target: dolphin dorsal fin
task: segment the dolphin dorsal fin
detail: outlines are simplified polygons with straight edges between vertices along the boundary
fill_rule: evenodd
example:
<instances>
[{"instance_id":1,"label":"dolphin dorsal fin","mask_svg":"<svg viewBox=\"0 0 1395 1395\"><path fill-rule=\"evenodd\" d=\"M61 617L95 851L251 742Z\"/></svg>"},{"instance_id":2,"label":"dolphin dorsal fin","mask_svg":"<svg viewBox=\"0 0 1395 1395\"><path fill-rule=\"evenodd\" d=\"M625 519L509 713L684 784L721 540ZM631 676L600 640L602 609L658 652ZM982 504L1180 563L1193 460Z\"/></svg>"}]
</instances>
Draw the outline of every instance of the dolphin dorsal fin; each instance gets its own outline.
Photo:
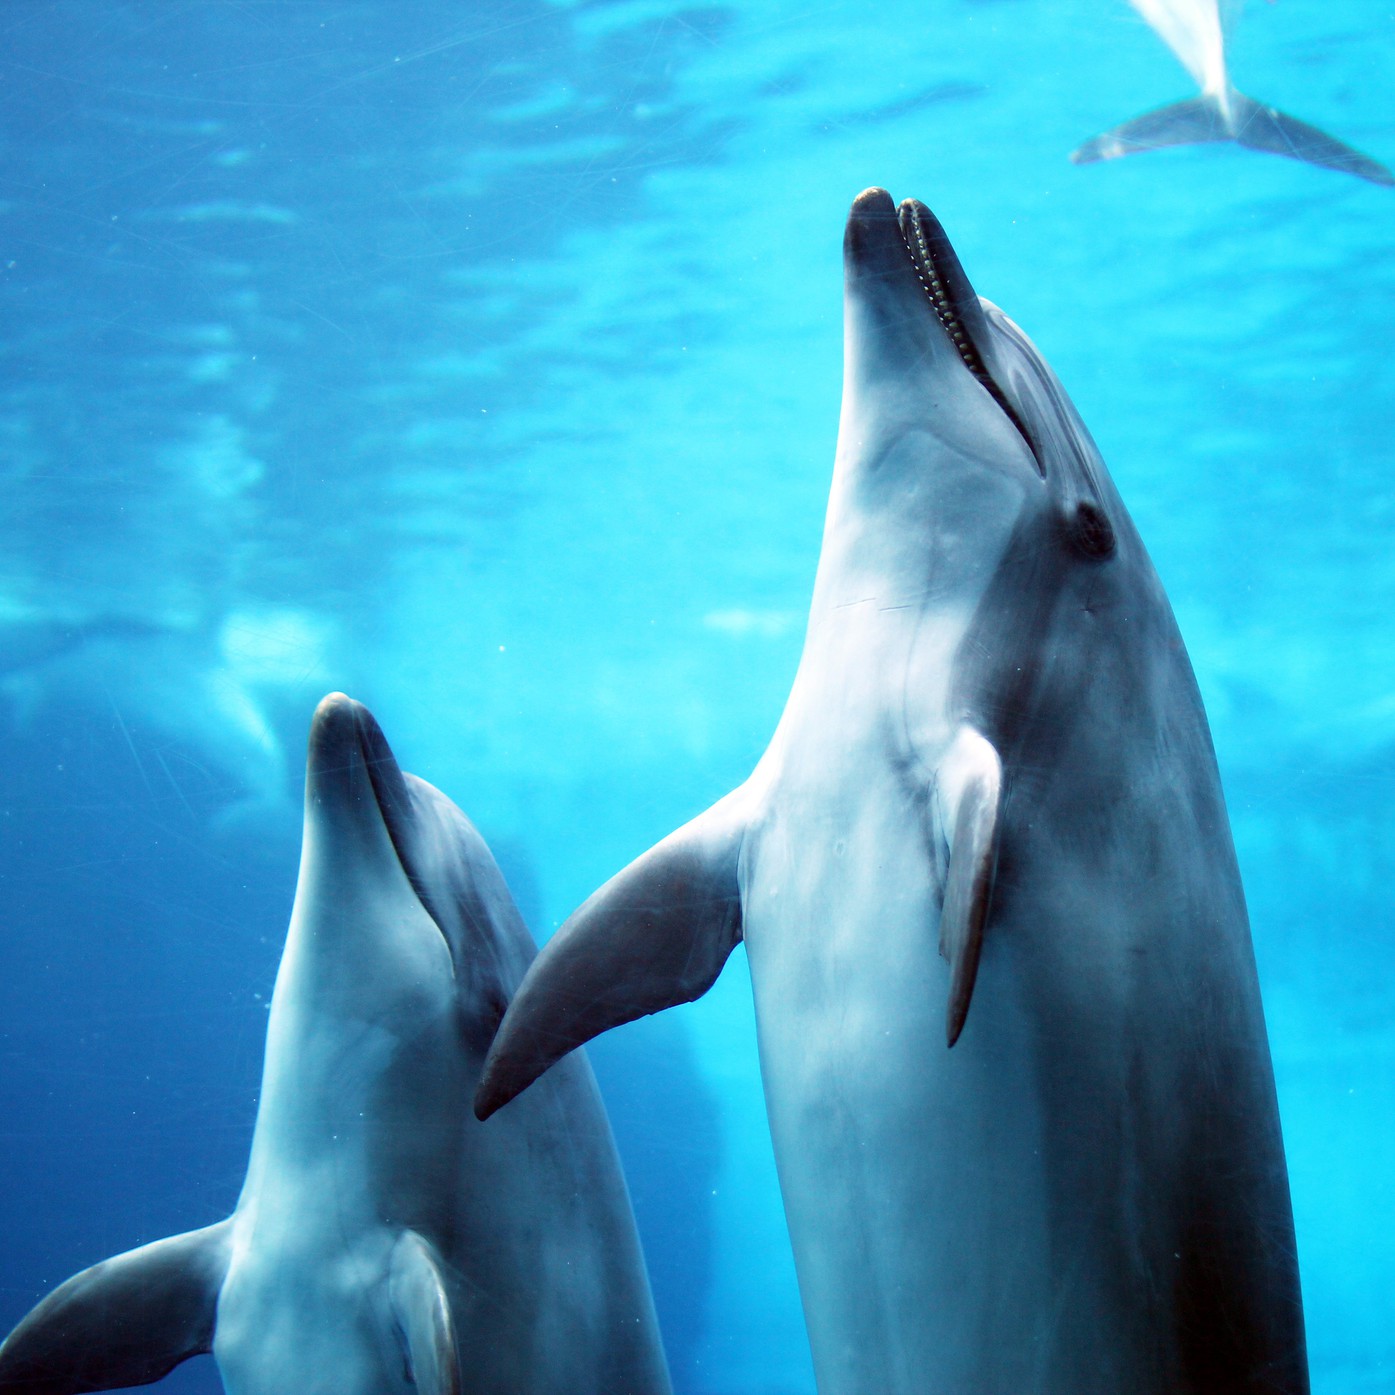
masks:
<instances>
[{"instance_id":1,"label":"dolphin dorsal fin","mask_svg":"<svg viewBox=\"0 0 1395 1395\"><path fill-rule=\"evenodd\" d=\"M594 893L564 924L542 950L519 986L491 1047L474 1104L481 1120L515 1097L564 1054L610 1028L701 996L710 988L742 934L738 862L747 824L744 786L646 852Z\"/></svg>"},{"instance_id":2,"label":"dolphin dorsal fin","mask_svg":"<svg viewBox=\"0 0 1395 1395\"><path fill-rule=\"evenodd\" d=\"M170 1237L108 1259L69 1278L35 1307L0 1346L0 1395L67 1395L146 1384L159 1380L186 1359L212 1350L218 1296L229 1264L231 1220L207 1228Z\"/></svg>"},{"instance_id":3,"label":"dolphin dorsal fin","mask_svg":"<svg viewBox=\"0 0 1395 1395\"><path fill-rule=\"evenodd\" d=\"M434 1250L418 1233L406 1229L393 1247L389 1275L389 1298L412 1381L420 1395L461 1395L461 1382L455 1330L449 1299Z\"/></svg>"},{"instance_id":4,"label":"dolphin dorsal fin","mask_svg":"<svg viewBox=\"0 0 1395 1395\"><path fill-rule=\"evenodd\" d=\"M948 870L940 921L940 951L951 967L946 1024L947 1044L952 1048L964 1028L975 984L996 867L1002 791L1002 765L994 745L973 728L966 726L959 730L936 774L941 826L946 830L949 844Z\"/></svg>"}]
</instances>

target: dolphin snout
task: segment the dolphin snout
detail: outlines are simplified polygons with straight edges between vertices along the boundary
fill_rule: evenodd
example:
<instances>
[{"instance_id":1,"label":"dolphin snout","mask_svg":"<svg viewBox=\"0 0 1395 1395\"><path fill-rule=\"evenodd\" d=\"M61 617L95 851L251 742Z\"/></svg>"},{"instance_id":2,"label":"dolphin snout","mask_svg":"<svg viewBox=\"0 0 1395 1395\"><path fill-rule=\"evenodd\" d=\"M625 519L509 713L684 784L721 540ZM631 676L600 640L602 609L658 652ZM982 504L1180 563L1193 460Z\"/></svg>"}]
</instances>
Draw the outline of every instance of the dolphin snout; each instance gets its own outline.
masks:
<instances>
[{"instance_id":1,"label":"dolphin snout","mask_svg":"<svg viewBox=\"0 0 1395 1395\"><path fill-rule=\"evenodd\" d=\"M399 853L403 854L403 838L412 815L412 803L403 774L377 720L365 705L337 691L321 699L312 718L307 755L307 792L318 802L359 803L369 798L377 804Z\"/></svg>"},{"instance_id":2,"label":"dolphin snout","mask_svg":"<svg viewBox=\"0 0 1395 1395\"><path fill-rule=\"evenodd\" d=\"M307 778L313 780L346 771L360 750L360 715L366 711L360 703L340 692L334 692L325 696L318 704L311 720L307 754Z\"/></svg>"},{"instance_id":3,"label":"dolphin snout","mask_svg":"<svg viewBox=\"0 0 1395 1395\"><path fill-rule=\"evenodd\" d=\"M879 186L871 186L856 196L850 210L850 220L862 218L888 217L894 216L895 208L894 201L889 191Z\"/></svg>"},{"instance_id":4,"label":"dolphin snout","mask_svg":"<svg viewBox=\"0 0 1395 1395\"><path fill-rule=\"evenodd\" d=\"M871 187L859 194L853 202L845 229L844 248L845 265L850 278L855 272L879 276L892 276L905 273L909 268L898 224L896 207L889 191L879 187Z\"/></svg>"}]
</instances>

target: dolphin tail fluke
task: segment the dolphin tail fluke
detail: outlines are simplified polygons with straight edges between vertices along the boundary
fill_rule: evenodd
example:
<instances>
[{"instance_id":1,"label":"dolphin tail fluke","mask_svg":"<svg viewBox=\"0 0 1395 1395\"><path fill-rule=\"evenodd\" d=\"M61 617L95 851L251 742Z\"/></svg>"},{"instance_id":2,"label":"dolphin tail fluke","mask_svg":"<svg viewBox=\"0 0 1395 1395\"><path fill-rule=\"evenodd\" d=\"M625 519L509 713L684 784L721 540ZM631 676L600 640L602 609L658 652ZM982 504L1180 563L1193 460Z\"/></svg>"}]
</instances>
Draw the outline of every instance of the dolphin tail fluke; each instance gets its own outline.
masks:
<instances>
[{"instance_id":1,"label":"dolphin tail fluke","mask_svg":"<svg viewBox=\"0 0 1395 1395\"><path fill-rule=\"evenodd\" d=\"M1395 175L1382 164L1311 125L1271 107L1267 107L1237 92L1231 92L1232 120L1237 142L1249 148L1279 154L1324 168L1350 174L1378 185L1395 186Z\"/></svg>"},{"instance_id":2,"label":"dolphin tail fluke","mask_svg":"<svg viewBox=\"0 0 1395 1395\"><path fill-rule=\"evenodd\" d=\"M1073 163L1088 163L1171 146L1221 141L1232 138L1216 97L1201 96L1148 112L1086 141L1070 154Z\"/></svg>"},{"instance_id":3,"label":"dolphin tail fluke","mask_svg":"<svg viewBox=\"0 0 1395 1395\"><path fill-rule=\"evenodd\" d=\"M475 1113L482 1120L515 1097L563 1055L610 1028L701 996L711 986L742 934L738 862L746 825L744 789L738 790L652 848L594 893L563 925L531 965L501 1023L487 1059L475 1101Z\"/></svg>"},{"instance_id":4,"label":"dolphin tail fluke","mask_svg":"<svg viewBox=\"0 0 1395 1395\"><path fill-rule=\"evenodd\" d=\"M1074 163L1087 163L1172 146L1233 140L1246 147L1274 153L1355 176L1380 185L1395 185L1395 176L1385 166L1310 125L1231 89L1223 102L1217 95L1207 94L1148 112L1083 143L1070 155Z\"/></svg>"},{"instance_id":5,"label":"dolphin tail fluke","mask_svg":"<svg viewBox=\"0 0 1395 1395\"><path fill-rule=\"evenodd\" d=\"M984 736L967 727L961 731L938 775L943 825L951 830L947 878L940 920L940 952L950 965L950 984L946 1020L947 1046L953 1047L963 1030L975 985L996 867L1003 769L997 751Z\"/></svg>"},{"instance_id":6,"label":"dolphin tail fluke","mask_svg":"<svg viewBox=\"0 0 1395 1395\"><path fill-rule=\"evenodd\" d=\"M68 1279L34 1308L0 1346L0 1395L68 1395L152 1383L189 1357L211 1352L218 1296L228 1265L231 1221L165 1239L107 1260Z\"/></svg>"}]
</instances>

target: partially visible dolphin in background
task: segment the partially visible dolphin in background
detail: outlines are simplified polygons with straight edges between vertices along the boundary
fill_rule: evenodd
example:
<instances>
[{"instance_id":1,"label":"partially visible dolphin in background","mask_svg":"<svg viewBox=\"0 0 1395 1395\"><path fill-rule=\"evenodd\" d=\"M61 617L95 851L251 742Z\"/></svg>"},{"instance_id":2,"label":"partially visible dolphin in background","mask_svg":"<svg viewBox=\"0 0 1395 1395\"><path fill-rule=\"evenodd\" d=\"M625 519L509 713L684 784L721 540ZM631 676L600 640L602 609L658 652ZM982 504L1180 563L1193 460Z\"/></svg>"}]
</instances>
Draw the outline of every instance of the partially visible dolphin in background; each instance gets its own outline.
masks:
<instances>
[{"instance_id":1,"label":"partially visible dolphin in background","mask_svg":"<svg viewBox=\"0 0 1395 1395\"><path fill-rule=\"evenodd\" d=\"M196 797L218 794L224 801L212 818L215 829L261 837L288 832L297 818L287 755L267 702L270 691L289 684L263 681L229 652L228 633L239 615L172 617L43 609L17 604L0 593L0 732L11 725L22 730L47 716L80 707L95 722L118 728L151 798L169 794L189 807L180 778L187 763L197 772ZM179 754L167 762L162 752L143 759L154 737L156 747ZM303 671L287 676L294 684L303 681Z\"/></svg>"},{"instance_id":2,"label":"partially visible dolphin in background","mask_svg":"<svg viewBox=\"0 0 1395 1395\"><path fill-rule=\"evenodd\" d=\"M1224 52L1224 29L1216 0L1129 0L1132 5L1167 44L1201 87L1200 96L1146 113L1089 140L1072 152L1072 162L1083 163L1171 146L1231 140L1250 148L1282 155L1353 175L1380 185L1395 185L1395 176L1385 166L1314 127L1254 100L1235 89L1229 81Z\"/></svg>"},{"instance_id":3,"label":"partially visible dolphin in background","mask_svg":"<svg viewBox=\"0 0 1395 1395\"><path fill-rule=\"evenodd\" d=\"M506 1104L568 1050L613 1025L702 995L743 938L753 983L763 1087L821 1395L1299 1395L1309 1387L1294 1232L1273 1077L1246 912L1210 735L1191 667L1158 577L1091 438L1052 371L1016 324L974 293L941 226L923 205L872 188L855 200L845 232L845 379L836 463L803 656L778 730L748 781L620 872L575 912L540 953L501 1023L475 1104L482 1116Z\"/></svg>"},{"instance_id":4,"label":"partially visible dolphin in background","mask_svg":"<svg viewBox=\"0 0 1395 1395\"><path fill-rule=\"evenodd\" d=\"M271 1007L261 1100L244 1190L230 1219L108 1259L66 1281L31 1312L0 1347L0 1395L65 1395L152 1382L192 1355L213 1351L230 1395L669 1395L670 1388L636 1231L607 1120L588 1064L579 1058L514 1116L484 1126L470 1115L469 1100L502 1008L536 952L483 839L454 804L427 783L401 771L368 709L336 693L319 704L310 733L302 861L291 923Z\"/></svg>"}]
</instances>

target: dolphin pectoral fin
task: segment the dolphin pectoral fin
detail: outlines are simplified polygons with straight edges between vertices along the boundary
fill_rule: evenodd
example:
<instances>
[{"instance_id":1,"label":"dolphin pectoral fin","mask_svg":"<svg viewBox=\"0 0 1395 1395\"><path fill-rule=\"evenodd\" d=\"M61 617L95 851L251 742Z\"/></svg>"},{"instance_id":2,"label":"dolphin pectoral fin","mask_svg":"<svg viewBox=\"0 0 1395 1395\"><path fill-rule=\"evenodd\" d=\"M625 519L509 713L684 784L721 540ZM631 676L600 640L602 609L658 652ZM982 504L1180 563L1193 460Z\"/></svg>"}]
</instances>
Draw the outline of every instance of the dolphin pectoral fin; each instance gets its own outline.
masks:
<instances>
[{"instance_id":1,"label":"dolphin pectoral fin","mask_svg":"<svg viewBox=\"0 0 1395 1395\"><path fill-rule=\"evenodd\" d=\"M738 860L747 824L744 786L649 850L594 893L543 948L521 983L493 1041L475 1100L476 1115L483 1120L522 1091L564 1054L612 1027L700 997L711 986L742 934Z\"/></svg>"},{"instance_id":2,"label":"dolphin pectoral fin","mask_svg":"<svg viewBox=\"0 0 1395 1395\"><path fill-rule=\"evenodd\" d=\"M409 1230L402 1233L392 1251L389 1276L389 1297L411 1379L420 1395L460 1395L461 1385L455 1330L449 1300L433 1248L418 1234Z\"/></svg>"},{"instance_id":3,"label":"dolphin pectoral fin","mask_svg":"<svg viewBox=\"0 0 1395 1395\"><path fill-rule=\"evenodd\" d=\"M159 1380L185 1359L212 1351L218 1297L228 1266L231 1220L210 1227L164 1239L101 1262L69 1278L35 1307L0 1346L0 1395L66 1395L146 1384Z\"/></svg>"},{"instance_id":4,"label":"dolphin pectoral fin","mask_svg":"<svg viewBox=\"0 0 1395 1395\"><path fill-rule=\"evenodd\" d=\"M1076 164L1116 158L1135 153L1179 145L1223 141L1232 137L1215 95L1204 95L1159 108L1132 119L1085 142L1072 152L1070 158Z\"/></svg>"},{"instance_id":5,"label":"dolphin pectoral fin","mask_svg":"<svg viewBox=\"0 0 1395 1395\"><path fill-rule=\"evenodd\" d=\"M1321 130L1271 107L1267 107L1238 92L1231 92L1230 97L1235 140L1243 146L1282 155L1325 168L1351 174L1376 184L1386 186L1395 185L1395 175L1380 163L1330 136Z\"/></svg>"},{"instance_id":6,"label":"dolphin pectoral fin","mask_svg":"<svg viewBox=\"0 0 1395 1395\"><path fill-rule=\"evenodd\" d=\"M965 727L959 734L939 772L938 780L943 826L952 829L946 885L940 920L940 951L951 967L946 1024L947 1045L953 1047L964 1027L974 989L996 866L1002 783L1001 761L993 745L977 732Z\"/></svg>"}]
</instances>

